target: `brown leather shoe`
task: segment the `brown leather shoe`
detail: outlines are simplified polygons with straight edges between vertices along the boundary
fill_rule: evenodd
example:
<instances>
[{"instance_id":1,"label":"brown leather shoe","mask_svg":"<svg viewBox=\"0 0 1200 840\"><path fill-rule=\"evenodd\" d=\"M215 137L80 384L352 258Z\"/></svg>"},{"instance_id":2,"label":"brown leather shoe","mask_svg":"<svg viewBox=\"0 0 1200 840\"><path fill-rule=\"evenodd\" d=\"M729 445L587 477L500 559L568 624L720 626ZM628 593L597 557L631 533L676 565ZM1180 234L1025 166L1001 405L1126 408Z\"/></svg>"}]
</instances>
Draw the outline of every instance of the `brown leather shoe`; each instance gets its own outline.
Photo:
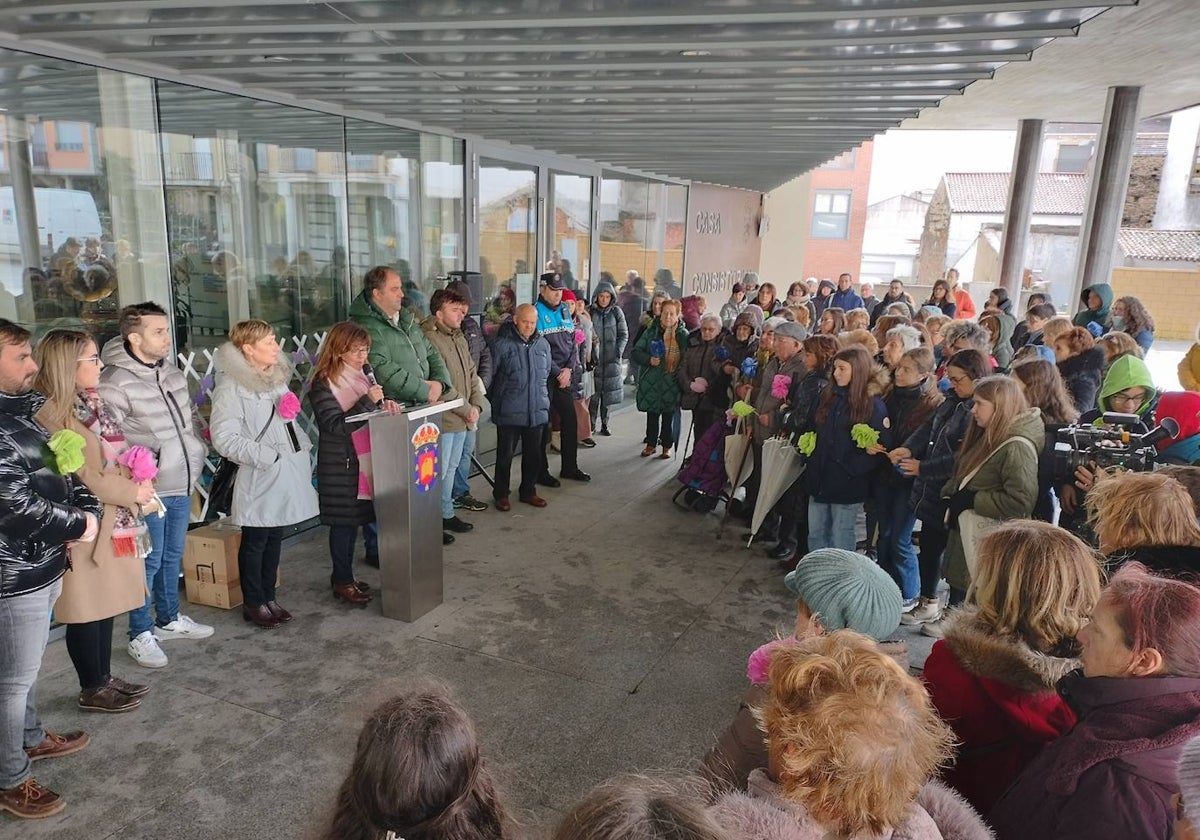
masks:
<instances>
[{"instance_id":1,"label":"brown leather shoe","mask_svg":"<svg viewBox=\"0 0 1200 840\"><path fill-rule=\"evenodd\" d=\"M38 783L31 775L17 787L5 790L0 789L0 811L6 811L22 819L38 819L48 817L61 812L65 807L65 801L61 796Z\"/></svg>"},{"instance_id":2,"label":"brown leather shoe","mask_svg":"<svg viewBox=\"0 0 1200 840\"><path fill-rule=\"evenodd\" d=\"M372 600L371 596L359 590L353 583L332 586L332 590L334 597L343 600L353 605L364 605L368 603Z\"/></svg>"},{"instance_id":3,"label":"brown leather shoe","mask_svg":"<svg viewBox=\"0 0 1200 840\"><path fill-rule=\"evenodd\" d=\"M511 503L508 496L506 496L495 499L495 505L496 509L503 512L507 512L511 510Z\"/></svg>"},{"instance_id":4,"label":"brown leather shoe","mask_svg":"<svg viewBox=\"0 0 1200 840\"><path fill-rule=\"evenodd\" d=\"M267 602L266 607L275 618L281 623L285 623L290 621L294 618L291 613L280 605L277 601L272 600Z\"/></svg>"},{"instance_id":5,"label":"brown leather shoe","mask_svg":"<svg viewBox=\"0 0 1200 840\"><path fill-rule=\"evenodd\" d=\"M140 697L145 695L151 690L151 686L131 683L109 675L107 682L108 686L128 697Z\"/></svg>"},{"instance_id":6,"label":"brown leather shoe","mask_svg":"<svg viewBox=\"0 0 1200 840\"><path fill-rule=\"evenodd\" d=\"M119 713L132 711L140 706L140 699L127 696L110 685L106 685L98 688L85 690L80 693L78 700L78 705L81 711L90 712Z\"/></svg>"},{"instance_id":7,"label":"brown leather shoe","mask_svg":"<svg viewBox=\"0 0 1200 840\"><path fill-rule=\"evenodd\" d=\"M47 731L44 740L34 747L26 747L25 751L31 760L65 756L81 751L90 743L90 737L87 733L80 731L74 731L60 734Z\"/></svg>"},{"instance_id":8,"label":"brown leather shoe","mask_svg":"<svg viewBox=\"0 0 1200 840\"><path fill-rule=\"evenodd\" d=\"M521 502L537 508L543 508L547 506L547 501L536 495L533 495L520 497Z\"/></svg>"},{"instance_id":9,"label":"brown leather shoe","mask_svg":"<svg viewBox=\"0 0 1200 840\"><path fill-rule=\"evenodd\" d=\"M367 593L371 592L371 588L370 584L364 581L356 579L354 583L355 588L362 593Z\"/></svg>"},{"instance_id":10,"label":"brown leather shoe","mask_svg":"<svg viewBox=\"0 0 1200 840\"><path fill-rule=\"evenodd\" d=\"M267 606L264 604L259 606L251 607L243 605L243 616L246 621L254 624L264 629L275 629L280 625L280 621L271 612Z\"/></svg>"}]
</instances>

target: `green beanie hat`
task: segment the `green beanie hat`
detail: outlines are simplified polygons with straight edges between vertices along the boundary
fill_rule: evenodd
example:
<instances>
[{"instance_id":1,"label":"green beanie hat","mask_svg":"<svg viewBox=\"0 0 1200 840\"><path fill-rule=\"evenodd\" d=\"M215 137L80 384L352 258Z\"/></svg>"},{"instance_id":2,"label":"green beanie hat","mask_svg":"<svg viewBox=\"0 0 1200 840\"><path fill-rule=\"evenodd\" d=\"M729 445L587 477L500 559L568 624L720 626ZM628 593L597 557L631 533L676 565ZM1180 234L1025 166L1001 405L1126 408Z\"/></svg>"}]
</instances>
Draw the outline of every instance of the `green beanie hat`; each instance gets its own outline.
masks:
<instances>
[{"instance_id":1,"label":"green beanie hat","mask_svg":"<svg viewBox=\"0 0 1200 840\"><path fill-rule=\"evenodd\" d=\"M902 607L901 591L891 577L875 563L862 554L841 549L827 548L810 552L801 559L794 570L785 576L785 583L790 591L803 600L827 632L850 629L880 640L888 638L899 627Z\"/></svg>"}]
</instances>

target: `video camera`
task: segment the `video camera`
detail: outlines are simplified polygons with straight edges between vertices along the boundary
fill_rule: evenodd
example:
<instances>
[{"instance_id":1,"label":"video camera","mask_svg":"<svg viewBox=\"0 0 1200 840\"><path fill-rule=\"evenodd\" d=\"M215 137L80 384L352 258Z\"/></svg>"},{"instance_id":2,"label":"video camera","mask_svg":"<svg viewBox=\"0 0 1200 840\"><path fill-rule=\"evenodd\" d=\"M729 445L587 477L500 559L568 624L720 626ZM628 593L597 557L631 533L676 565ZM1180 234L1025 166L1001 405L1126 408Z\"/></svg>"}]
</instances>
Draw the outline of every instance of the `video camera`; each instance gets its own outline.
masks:
<instances>
[{"instance_id":1,"label":"video camera","mask_svg":"<svg viewBox=\"0 0 1200 840\"><path fill-rule=\"evenodd\" d=\"M1100 424L1082 423L1070 425L1058 430L1054 450L1054 486L1073 484L1077 467L1106 470L1117 468L1133 471L1148 471L1153 468L1158 442L1178 436L1179 424L1172 418L1164 418L1158 427L1148 431L1140 415L1107 412L1102 415Z\"/></svg>"}]
</instances>

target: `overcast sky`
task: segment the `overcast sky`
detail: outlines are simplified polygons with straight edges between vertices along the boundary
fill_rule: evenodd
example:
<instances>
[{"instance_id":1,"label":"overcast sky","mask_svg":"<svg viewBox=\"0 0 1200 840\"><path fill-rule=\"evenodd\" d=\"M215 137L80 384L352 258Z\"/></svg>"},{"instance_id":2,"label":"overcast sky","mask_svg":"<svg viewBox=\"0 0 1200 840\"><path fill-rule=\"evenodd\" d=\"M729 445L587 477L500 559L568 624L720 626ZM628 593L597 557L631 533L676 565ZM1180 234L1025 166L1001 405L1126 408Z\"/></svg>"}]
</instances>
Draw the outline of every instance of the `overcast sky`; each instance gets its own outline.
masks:
<instances>
[{"instance_id":1,"label":"overcast sky","mask_svg":"<svg viewBox=\"0 0 1200 840\"><path fill-rule=\"evenodd\" d=\"M897 195L924 189L934 190L945 172L1010 171L1015 141L1015 131L945 131L893 129L886 134L876 136L875 140L868 203L874 203Z\"/></svg>"}]
</instances>

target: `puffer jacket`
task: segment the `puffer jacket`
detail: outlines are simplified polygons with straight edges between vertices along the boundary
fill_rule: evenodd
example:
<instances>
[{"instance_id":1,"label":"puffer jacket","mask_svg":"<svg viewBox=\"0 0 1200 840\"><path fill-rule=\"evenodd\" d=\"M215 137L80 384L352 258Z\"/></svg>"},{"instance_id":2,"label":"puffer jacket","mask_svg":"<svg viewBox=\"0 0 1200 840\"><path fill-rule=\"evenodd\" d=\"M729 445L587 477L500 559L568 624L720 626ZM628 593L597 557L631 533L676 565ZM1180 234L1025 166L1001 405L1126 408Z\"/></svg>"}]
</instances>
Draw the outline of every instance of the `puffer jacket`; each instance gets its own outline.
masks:
<instances>
[{"instance_id":1,"label":"puffer jacket","mask_svg":"<svg viewBox=\"0 0 1200 840\"><path fill-rule=\"evenodd\" d=\"M1188 350L1183 359L1179 362L1177 370L1180 383L1183 389L1189 391L1200 391L1200 328L1198 328L1194 343Z\"/></svg>"},{"instance_id":2,"label":"puffer jacket","mask_svg":"<svg viewBox=\"0 0 1200 840\"><path fill-rule=\"evenodd\" d=\"M954 730L958 743L955 761L944 773L942 778L982 813L989 812L1001 795L1046 744L1066 733L1075 723L1075 714L1054 689L1058 680L1080 666L1075 657L1037 652L1019 638L1000 634L980 618L977 607L968 606L947 618L944 640L936 641L921 674L938 713Z\"/></svg>"},{"instance_id":3,"label":"puffer jacket","mask_svg":"<svg viewBox=\"0 0 1200 840\"><path fill-rule=\"evenodd\" d=\"M284 355L266 372L252 369L239 349L227 341L216 353L217 381L214 389L210 429L213 445L216 451L239 465L234 487L231 516L234 524L243 527L278 527L301 523L319 515L318 497L313 487L310 458L311 442L297 421L284 421L276 408L281 398L289 390L291 367ZM266 432L255 442L265 426Z\"/></svg>"},{"instance_id":4,"label":"puffer jacket","mask_svg":"<svg viewBox=\"0 0 1200 840\"><path fill-rule=\"evenodd\" d=\"M912 452L914 458L920 462L920 475L915 478L909 505L916 511L919 519L936 527L942 527L947 505L941 497L941 489L954 472L954 460L969 427L973 400L961 398L951 389L932 417L905 440L902 446Z\"/></svg>"},{"instance_id":5,"label":"puffer jacket","mask_svg":"<svg viewBox=\"0 0 1200 840\"><path fill-rule=\"evenodd\" d=\"M474 361L478 375L483 384L485 390L490 388L493 374L493 363L489 346L485 335L478 319L473 316L466 316L463 321L461 328L467 339L471 355Z\"/></svg>"},{"instance_id":6,"label":"puffer jacket","mask_svg":"<svg viewBox=\"0 0 1200 840\"><path fill-rule=\"evenodd\" d=\"M865 479L881 462L881 456L869 454L858 446L852 438L849 399L845 388L832 383L832 399L824 421L816 420L816 446L809 458L804 477L811 500L825 504L853 504L865 502L870 493L870 484ZM886 406L879 397L871 397L872 409L866 424L880 433L880 443L887 448L890 444L890 434Z\"/></svg>"},{"instance_id":7,"label":"puffer jacket","mask_svg":"<svg viewBox=\"0 0 1200 840\"><path fill-rule=\"evenodd\" d=\"M552 364L550 344L536 332L527 341L521 336L511 319L502 324L492 346L495 369L492 388L489 394L492 422L499 426L504 425L523 427L541 426L549 422L550 401L547 383L551 375Z\"/></svg>"},{"instance_id":8,"label":"puffer jacket","mask_svg":"<svg viewBox=\"0 0 1200 840\"><path fill-rule=\"evenodd\" d=\"M686 410L693 410L704 402L716 408L723 409L727 406L713 401L712 397L722 398L715 393L720 375L720 365L717 360L717 349L721 344L725 334L720 333L712 341L705 341L698 330L689 335L685 344L681 361L675 372L681 393L680 406ZM691 391L691 382L702 376L708 384L708 390L702 393Z\"/></svg>"},{"instance_id":9,"label":"puffer jacket","mask_svg":"<svg viewBox=\"0 0 1200 840\"><path fill-rule=\"evenodd\" d=\"M436 316L430 315L422 321L421 328L430 344L442 356L451 380L451 387L443 397L447 399L462 397L466 403L455 410L443 412L439 421L445 433L465 432L468 427L468 421L472 407L483 413L483 395L474 365L467 338L461 329L452 329L446 324L438 320Z\"/></svg>"},{"instance_id":10,"label":"puffer jacket","mask_svg":"<svg viewBox=\"0 0 1200 840\"><path fill-rule=\"evenodd\" d=\"M825 309L833 305L832 300L833 295L836 290L836 284L827 279L820 281L816 295L811 298L817 320L819 320ZM813 321L814 328L817 322Z\"/></svg>"},{"instance_id":11,"label":"puffer jacket","mask_svg":"<svg viewBox=\"0 0 1200 840\"><path fill-rule=\"evenodd\" d=\"M369 359L378 381L388 398L407 404L426 402L429 396L428 381L437 381L447 388L451 385L446 365L439 353L429 344L421 330L417 317L408 309L401 309L397 323L393 323L368 297L365 291L353 300L349 313L350 319L365 329L371 337Z\"/></svg>"},{"instance_id":12,"label":"puffer jacket","mask_svg":"<svg viewBox=\"0 0 1200 840\"><path fill-rule=\"evenodd\" d=\"M613 299L607 307L601 307L594 302L589 309L595 334L594 351L595 367L594 372L596 392L601 395L608 406L620 404L624 395L621 360L625 357L625 349L630 337L624 312L616 302L615 293L611 284L602 281L597 287L596 296L606 291Z\"/></svg>"},{"instance_id":13,"label":"puffer jacket","mask_svg":"<svg viewBox=\"0 0 1200 840\"><path fill-rule=\"evenodd\" d=\"M208 448L198 432L195 412L184 373L164 359L153 365L144 364L130 353L119 335L106 343L101 354L104 365L98 391L130 445L141 445L155 453L159 471L155 486L160 496L190 495L201 475Z\"/></svg>"},{"instance_id":14,"label":"puffer jacket","mask_svg":"<svg viewBox=\"0 0 1200 840\"><path fill-rule=\"evenodd\" d=\"M357 413L374 411L376 407L365 395L348 411L343 411L327 379L314 379L308 397L319 432L317 450L317 485L319 500L320 520L323 525L345 525L362 526L375 520L373 500L358 498L359 459L350 435L363 426L366 422L348 423L346 417Z\"/></svg>"},{"instance_id":15,"label":"puffer jacket","mask_svg":"<svg viewBox=\"0 0 1200 840\"><path fill-rule=\"evenodd\" d=\"M782 788L761 768L750 775L747 793L732 792L721 795L708 811L732 837L759 840L827 840L838 835L819 823L803 805L785 797ZM962 798L936 780L930 780L921 789L903 821L882 836L892 840L990 840L992 834L980 816Z\"/></svg>"},{"instance_id":16,"label":"puffer jacket","mask_svg":"<svg viewBox=\"0 0 1200 840\"><path fill-rule=\"evenodd\" d=\"M66 543L81 537L87 529L86 512L101 517L103 507L80 480L60 475L47 464L49 433L33 419L47 400L42 394L33 391L18 395L0 393L0 598L16 597L37 591L53 584L63 576L67 567Z\"/></svg>"},{"instance_id":17,"label":"puffer jacket","mask_svg":"<svg viewBox=\"0 0 1200 840\"><path fill-rule=\"evenodd\" d=\"M668 371L665 357L658 366L651 365L650 344L656 340L663 340L664 332L658 319L654 319L635 344L631 361L641 367L636 396L636 404L639 411L650 413L669 414L678 407L681 395L679 384L674 371ZM682 365L682 355L687 346L688 332L680 322L676 327L675 338L678 343L681 354L679 365Z\"/></svg>"},{"instance_id":18,"label":"puffer jacket","mask_svg":"<svg viewBox=\"0 0 1200 840\"><path fill-rule=\"evenodd\" d=\"M1098 283L1081 290L1080 298L1082 307L1072 318L1073 325L1086 327L1094 322L1107 329L1110 316L1110 311L1114 296L1113 289L1109 283ZM1088 299L1093 291L1101 300L1100 308L1096 310L1088 309Z\"/></svg>"},{"instance_id":19,"label":"puffer jacket","mask_svg":"<svg viewBox=\"0 0 1200 840\"><path fill-rule=\"evenodd\" d=\"M1092 410L1096 407L1097 395L1102 383L1105 362L1105 354L1103 348L1095 347L1056 363L1066 388L1071 396L1077 410L1082 413Z\"/></svg>"},{"instance_id":20,"label":"puffer jacket","mask_svg":"<svg viewBox=\"0 0 1200 840\"><path fill-rule=\"evenodd\" d=\"M787 401L789 406L783 417L783 429L795 445L800 435L814 429L814 414L824 391L832 381L831 377L832 367L831 363L821 370L808 369L803 376L794 381Z\"/></svg>"},{"instance_id":21,"label":"puffer jacket","mask_svg":"<svg viewBox=\"0 0 1200 840\"><path fill-rule=\"evenodd\" d=\"M892 429L892 439L903 441L927 423L945 399L930 375L915 386L894 386L887 393L884 399ZM901 494L906 498L910 496L914 479L899 474L889 461L883 460L872 479L877 488L890 494Z\"/></svg>"}]
</instances>

